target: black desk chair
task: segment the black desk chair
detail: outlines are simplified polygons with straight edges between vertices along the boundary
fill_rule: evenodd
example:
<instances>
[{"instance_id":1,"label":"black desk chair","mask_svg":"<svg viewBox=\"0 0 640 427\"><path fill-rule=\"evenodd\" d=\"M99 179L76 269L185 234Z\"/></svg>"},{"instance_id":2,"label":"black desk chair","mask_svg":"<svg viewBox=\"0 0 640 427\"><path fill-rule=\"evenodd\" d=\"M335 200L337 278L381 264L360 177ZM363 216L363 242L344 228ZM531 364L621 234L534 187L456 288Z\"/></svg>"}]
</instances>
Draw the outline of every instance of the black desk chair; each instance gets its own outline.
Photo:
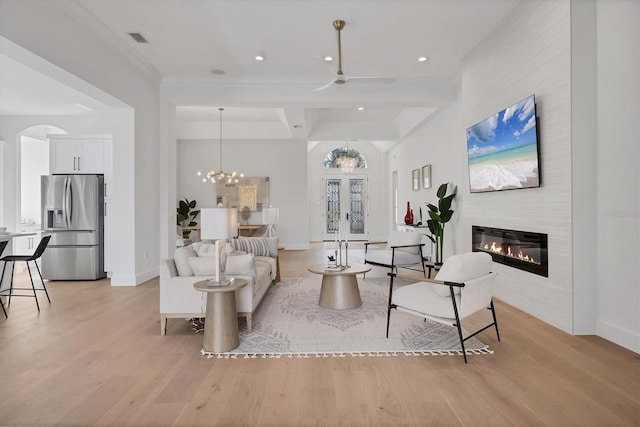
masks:
<instances>
[{"instance_id":1,"label":"black desk chair","mask_svg":"<svg viewBox=\"0 0 640 427\"><path fill-rule=\"evenodd\" d=\"M33 255L10 255L0 258L0 261L5 261L5 264L3 268L2 276L0 279L1 284L3 280L7 262L12 261L11 272L11 281L8 296L9 297L8 306L10 306L12 296L34 297L35 298L38 311L40 311L39 305L36 293L37 290L44 290L50 304L51 302L47 290L36 260L40 258L44 252L51 236L44 236L41 240ZM14 266L16 261L22 261L26 262L32 286L32 288L13 288L13 278ZM31 261L35 264L41 280L43 289L36 289L28 262ZM15 290L33 290L33 295L17 294L12 293ZM5 290L0 292L0 295L7 291Z\"/></svg>"},{"instance_id":2,"label":"black desk chair","mask_svg":"<svg viewBox=\"0 0 640 427\"><path fill-rule=\"evenodd\" d=\"M1 256L8 243L8 241L4 241L0 242L0 256ZM0 306L5 316L5 318L9 318L8 317L5 307L3 303L2 298L0 298ZM2 280L0 278L0 289L2 285Z\"/></svg>"}]
</instances>

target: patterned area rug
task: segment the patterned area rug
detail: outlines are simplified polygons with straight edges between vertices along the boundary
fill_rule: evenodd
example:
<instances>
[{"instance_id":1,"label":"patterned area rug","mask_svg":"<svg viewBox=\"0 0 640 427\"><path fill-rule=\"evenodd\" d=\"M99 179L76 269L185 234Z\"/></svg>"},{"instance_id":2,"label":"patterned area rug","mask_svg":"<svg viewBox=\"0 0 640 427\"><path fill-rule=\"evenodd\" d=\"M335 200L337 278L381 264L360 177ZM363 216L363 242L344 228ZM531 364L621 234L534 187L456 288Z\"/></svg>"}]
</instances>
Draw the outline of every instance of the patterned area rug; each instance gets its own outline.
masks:
<instances>
[{"instance_id":1,"label":"patterned area rug","mask_svg":"<svg viewBox=\"0 0 640 427\"><path fill-rule=\"evenodd\" d=\"M462 355L456 328L420 318L400 311L392 310L389 338L385 338L388 291L388 279L380 278L358 279L362 302L361 308L342 310L326 309L318 305L321 278L288 278L270 288L254 314L253 332L248 333L241 320L240 327L240 347L228 353L212 353L202 350L202 354L211 357L318 357L371 356L424 355ZM487 346L474 337L464 343L468 354L488 354L493 352Z\"/></svg>"}]
</instances>

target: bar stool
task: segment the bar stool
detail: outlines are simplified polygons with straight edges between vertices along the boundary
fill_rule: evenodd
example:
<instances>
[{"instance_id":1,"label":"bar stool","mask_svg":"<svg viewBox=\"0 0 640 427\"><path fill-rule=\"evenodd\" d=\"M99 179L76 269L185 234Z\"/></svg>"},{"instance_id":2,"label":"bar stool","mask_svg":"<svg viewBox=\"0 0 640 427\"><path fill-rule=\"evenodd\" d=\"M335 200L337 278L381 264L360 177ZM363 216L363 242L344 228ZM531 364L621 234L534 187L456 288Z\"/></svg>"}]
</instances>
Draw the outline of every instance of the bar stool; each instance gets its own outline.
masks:
<instances>
[{"instance_id":1,"label":"bar stool","mask_svg":"<svg viewBox=\"0 0 640 427\"><path fill-rule=\"evenodd\" d=\"M2 276L0 279L1 284L3 280L7 262L12 261L11 274L11 279L8 297L9 297L8 306L10 306L12 296L29 297L33 297L35 298L38 311L40 311L39 305L36 293L37 290L44 290L50 304L51 302L47 290L36 260L40 258L44 252L51 236L44 236L41 240L38 246L32 255L10 255L0 258L0 261L5 261L5 264L3 268ZM14 265L16 261L22 261L26 262L32 286L32 288L13 288L13 279ZM29 265L29 261L33 261L36 266L38 272L41 280L43 289L36 289ZM13 293L14 290L33 290L33 295L17 294ZM0 295L6 291L7 290L0 291Z\"/></svg>"},{"instance_id":2,"label":"bar stool","mask_svg":"<svg viewBox=\"0 0 640 427\"><path fill-rule=\"evenodd\" d=\"M0 256L1 256L8 243L8 241L4 241L0 242ZM5 307L3 303L2 298L0 298L0 306L5 316L5 318L9 318L8 317ZM0 278L0 289L2 285L2 280Z\"/></svg>"}]
</instances>

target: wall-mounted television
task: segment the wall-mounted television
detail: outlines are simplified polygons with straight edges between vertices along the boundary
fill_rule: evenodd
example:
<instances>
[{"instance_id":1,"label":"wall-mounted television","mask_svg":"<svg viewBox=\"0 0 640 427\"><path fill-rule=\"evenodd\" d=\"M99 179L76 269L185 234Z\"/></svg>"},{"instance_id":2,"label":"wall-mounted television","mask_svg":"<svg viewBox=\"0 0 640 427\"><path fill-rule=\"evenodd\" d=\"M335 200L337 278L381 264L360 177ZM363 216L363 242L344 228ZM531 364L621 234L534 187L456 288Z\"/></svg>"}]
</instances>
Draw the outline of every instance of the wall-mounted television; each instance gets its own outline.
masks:
<instances>
[{"instance_id":1,"label":"wall-mounted television","mask_svg":"<svg viewBox=\"0 0 640 427\"><path fill-rule=\"evenodd\" d=\"M470 189L471 193L496 191L536 187L540 187L540 178L538 132L536 119L535 96L531 95L523 100L472 126L467 129L467 143Z\"/></svg>"}]
</instances>

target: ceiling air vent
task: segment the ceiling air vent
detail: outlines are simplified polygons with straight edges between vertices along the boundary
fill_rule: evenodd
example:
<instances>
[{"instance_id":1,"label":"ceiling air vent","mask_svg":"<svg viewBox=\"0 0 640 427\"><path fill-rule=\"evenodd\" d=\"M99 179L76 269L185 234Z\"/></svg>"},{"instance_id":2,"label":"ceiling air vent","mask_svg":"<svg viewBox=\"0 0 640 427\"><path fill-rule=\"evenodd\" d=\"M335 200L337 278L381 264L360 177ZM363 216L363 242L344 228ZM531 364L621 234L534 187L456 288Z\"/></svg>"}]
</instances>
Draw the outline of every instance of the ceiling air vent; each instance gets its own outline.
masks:
<instances>
[{"instance_id":1,"label":"ceiling air vent","mask_svg":"<svg viewBox=\"0 0 640 427\"><path fill-rule=\"evenodd\" d=\"M128 33L128 35L134 39L137 43L148 43L148 41L141 33L133 32L132 33Z\"/></svg>"}]
</instances>

